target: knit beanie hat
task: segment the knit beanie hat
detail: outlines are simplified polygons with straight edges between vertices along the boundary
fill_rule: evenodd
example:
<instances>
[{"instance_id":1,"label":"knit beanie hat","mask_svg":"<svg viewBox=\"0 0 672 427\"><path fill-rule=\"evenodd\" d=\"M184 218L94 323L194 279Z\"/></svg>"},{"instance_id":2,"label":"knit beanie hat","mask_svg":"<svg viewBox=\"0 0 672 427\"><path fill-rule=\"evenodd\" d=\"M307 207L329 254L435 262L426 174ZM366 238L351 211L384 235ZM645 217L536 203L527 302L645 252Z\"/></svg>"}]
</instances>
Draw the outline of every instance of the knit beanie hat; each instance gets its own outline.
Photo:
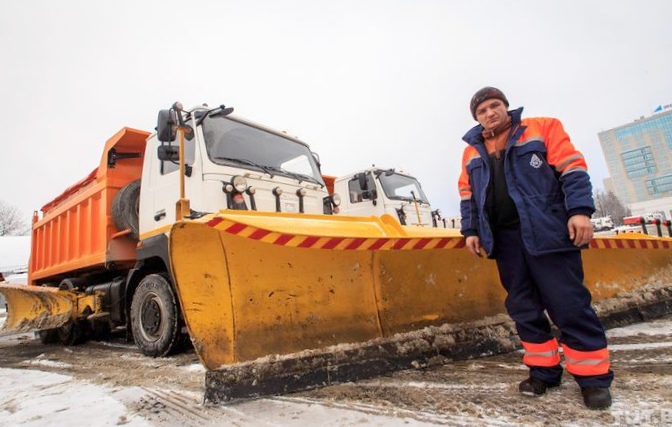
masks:
<instances>
[{"instance_id":1,"label":"knit beanie hat","mask_svg":"<svg viewBox=\"0 0 672 427\"><path fill-rule=\"evenodd\" d=\"M479 105L483 102L490 99L499 99L503 101L507 108L509 107L509 103L503 92L496 88L492 87L484 87L475 93L471 99L470 108L473 117L476 121L476 110Z\"/></svg>"}]
</instances>

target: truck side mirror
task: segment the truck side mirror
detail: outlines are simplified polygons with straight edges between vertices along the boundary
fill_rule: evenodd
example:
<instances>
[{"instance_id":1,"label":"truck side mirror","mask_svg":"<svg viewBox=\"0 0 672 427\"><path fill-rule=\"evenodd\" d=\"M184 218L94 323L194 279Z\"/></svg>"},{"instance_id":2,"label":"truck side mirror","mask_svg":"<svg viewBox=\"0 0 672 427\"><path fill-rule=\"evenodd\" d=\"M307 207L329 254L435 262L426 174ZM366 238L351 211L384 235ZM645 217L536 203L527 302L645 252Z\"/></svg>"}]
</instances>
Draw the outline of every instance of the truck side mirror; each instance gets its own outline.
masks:
<instances>
[{"instance_id":1,"label":"truck side mirror","mask_svg":"<svg viewBox=\"0 0 672 427\"><path fill-rule=\"evenodd\" d=\"M361 193L362 199L365 200L371 200L375 206L377 203L377 191L374 189L371 190L366 190Z\"/></svg>"},{"instance_id":2,"label":"truck side mirror","mask_svg":"<svg viewBox=\"0 0 672 427\"><path fill-rule=\"evenodd\" d=\"M160 142L170 142L175 141L176 137L176 119L174 110L160 110L158 115L157 124L157 136Z\"/></svg>"},{"instance_id":3,"label":"truck side mirror","mask_svg":"<svg viewBox=\"0 0 672 427\"><path fill-rule=\"evenodd\" d=\"M356 175L358 176L357 177L360 189L364 191L368 190L368 184L367 175L364 173L360 173Z\"/></svg>"},{"instance_id":4,"label":"truck side mirror","mask_svg":"<svg viewBox=\"0 0 672 427\"><path fill-rule=\"evenodd\" d=\"M164 161L170 161L175 162L179 161L179 147L175 146L167 145L162 145L158 147L157 152L159 160Z\"/></svg>"}]
</instances>

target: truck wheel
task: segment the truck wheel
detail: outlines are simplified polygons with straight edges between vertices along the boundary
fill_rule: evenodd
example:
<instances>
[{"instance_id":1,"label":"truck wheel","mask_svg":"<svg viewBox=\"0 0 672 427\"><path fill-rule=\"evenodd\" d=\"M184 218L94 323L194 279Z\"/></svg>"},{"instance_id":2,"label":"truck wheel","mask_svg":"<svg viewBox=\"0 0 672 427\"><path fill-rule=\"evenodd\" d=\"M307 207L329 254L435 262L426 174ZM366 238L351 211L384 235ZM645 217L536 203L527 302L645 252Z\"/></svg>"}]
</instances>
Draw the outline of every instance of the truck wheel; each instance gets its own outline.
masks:
<instances>
[{"instance_id":1,"label":"truck wheel","mask_svg":"<svg viewBox=\"0 0 672 427\"><path fill-rule=\"evenodd\" d=\"M57 329L58 338L64 346L71 346L83 343L86 339L86 330L85 325L79 322L75 321L71 321Z\"/></svg>"},{"instance_id":2,"label":"truck wheel","mask_svg":"<svg viewBox=\"0 0 672 427\"><path fill-rule=\"evenodd\" d=\"M53 328L47 329L37 331L37 335L41 343L46 345L50 344L54 344L59 342L58 328ZM45 283L40 286L47 287L51 287L51 284Z\"/></svg>"},{"instance_id":3,"label":"truck wheel","mask_svg":"<svg viewBox=\"0 0 672 427\"><path fill-rule=\"evenodd\" d=\"M132 237L139 238L139 212L140 180L136 180L127 184L118 191L113 199L111 209L111 213L115 226L121 231L130 228Z\"/></svg>"},{"instance_id":4,"label":"truck wheel","mask_svg":"<svg viewBox=\"0 0 672 427\"><path fill-rule=\"evenodd\" d=\"M133 336L136 344L145 355L155 357L165 356L176 350L179 342L180 326L179 310L175 295L169 282L162 274L152 274L145 277L140 283L134 294L131 305L130 319Z\"/></svg>"}]
</instances>

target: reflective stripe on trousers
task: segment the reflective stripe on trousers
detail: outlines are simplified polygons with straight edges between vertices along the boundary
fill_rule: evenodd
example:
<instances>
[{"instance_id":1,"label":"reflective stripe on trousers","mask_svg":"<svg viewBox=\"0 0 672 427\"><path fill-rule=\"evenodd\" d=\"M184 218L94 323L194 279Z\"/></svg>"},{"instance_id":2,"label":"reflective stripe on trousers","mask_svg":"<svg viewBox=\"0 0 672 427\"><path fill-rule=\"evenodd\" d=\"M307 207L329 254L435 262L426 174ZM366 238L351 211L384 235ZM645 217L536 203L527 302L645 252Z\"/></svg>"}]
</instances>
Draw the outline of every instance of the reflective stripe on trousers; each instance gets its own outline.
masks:
<instances>
[{"instance_id":1,"label":"reflective stripe on trousers","mask_svg":"<svg viewBox=\"0 0 672 427\"><path fill-rule=\"evenodd\" d=\"M609 353L606 347L598 350L590 351L581 351L573 349L564 344L562 344L567 371L573 375L588 376L602 375L609 373L610 363Z\"/></svg>"},{"instance_id":2,"label":"reflective stripe on trousers","mask_svg":"<svg viewBox=\"0 0 672 427\"><path fill-rule=\"evenodd\" d=\"M560 364L559 346L557 341L554 337L554 339L541 343L536 343L522 342L525 352L523 359L523 363L529 366L552 367Z\"/></svg>"}]
</instances>

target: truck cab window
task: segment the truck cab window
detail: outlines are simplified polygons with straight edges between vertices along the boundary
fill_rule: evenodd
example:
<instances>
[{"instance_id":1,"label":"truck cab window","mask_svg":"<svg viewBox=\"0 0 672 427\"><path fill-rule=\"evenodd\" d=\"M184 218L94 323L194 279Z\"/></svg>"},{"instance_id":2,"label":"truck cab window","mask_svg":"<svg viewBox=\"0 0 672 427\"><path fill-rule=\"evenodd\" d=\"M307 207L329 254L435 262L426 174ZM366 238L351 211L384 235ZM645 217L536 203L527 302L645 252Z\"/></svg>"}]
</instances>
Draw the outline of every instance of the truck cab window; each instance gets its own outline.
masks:
<instances>
[{"instance_id":1,"label":"truck cab window","mask_svg":"<svg viewBox=\"0 0 672 427\"><path fill-rule=\"evenodd\" d=\"M398 173L381 173L379 176L383 190L388 198L395 200L413 201L414 197L417 201L429 204L429 201L417 179L409 176Z\"/></svg>"},{"instance_id":2,"label":"truck cab window","mask_svg":"<svg viewBox=\"0 0 672 427\"><path fill-rule=\"evenodd\" d=\"M324 185L319 169L311 152L307 145L296 140L244 123L235 120L229 117L217 117L203 120L203 132L207 154L210 160L216 164L261 171L273 175L287 176Z\"/></svg>"}]
</instances>

